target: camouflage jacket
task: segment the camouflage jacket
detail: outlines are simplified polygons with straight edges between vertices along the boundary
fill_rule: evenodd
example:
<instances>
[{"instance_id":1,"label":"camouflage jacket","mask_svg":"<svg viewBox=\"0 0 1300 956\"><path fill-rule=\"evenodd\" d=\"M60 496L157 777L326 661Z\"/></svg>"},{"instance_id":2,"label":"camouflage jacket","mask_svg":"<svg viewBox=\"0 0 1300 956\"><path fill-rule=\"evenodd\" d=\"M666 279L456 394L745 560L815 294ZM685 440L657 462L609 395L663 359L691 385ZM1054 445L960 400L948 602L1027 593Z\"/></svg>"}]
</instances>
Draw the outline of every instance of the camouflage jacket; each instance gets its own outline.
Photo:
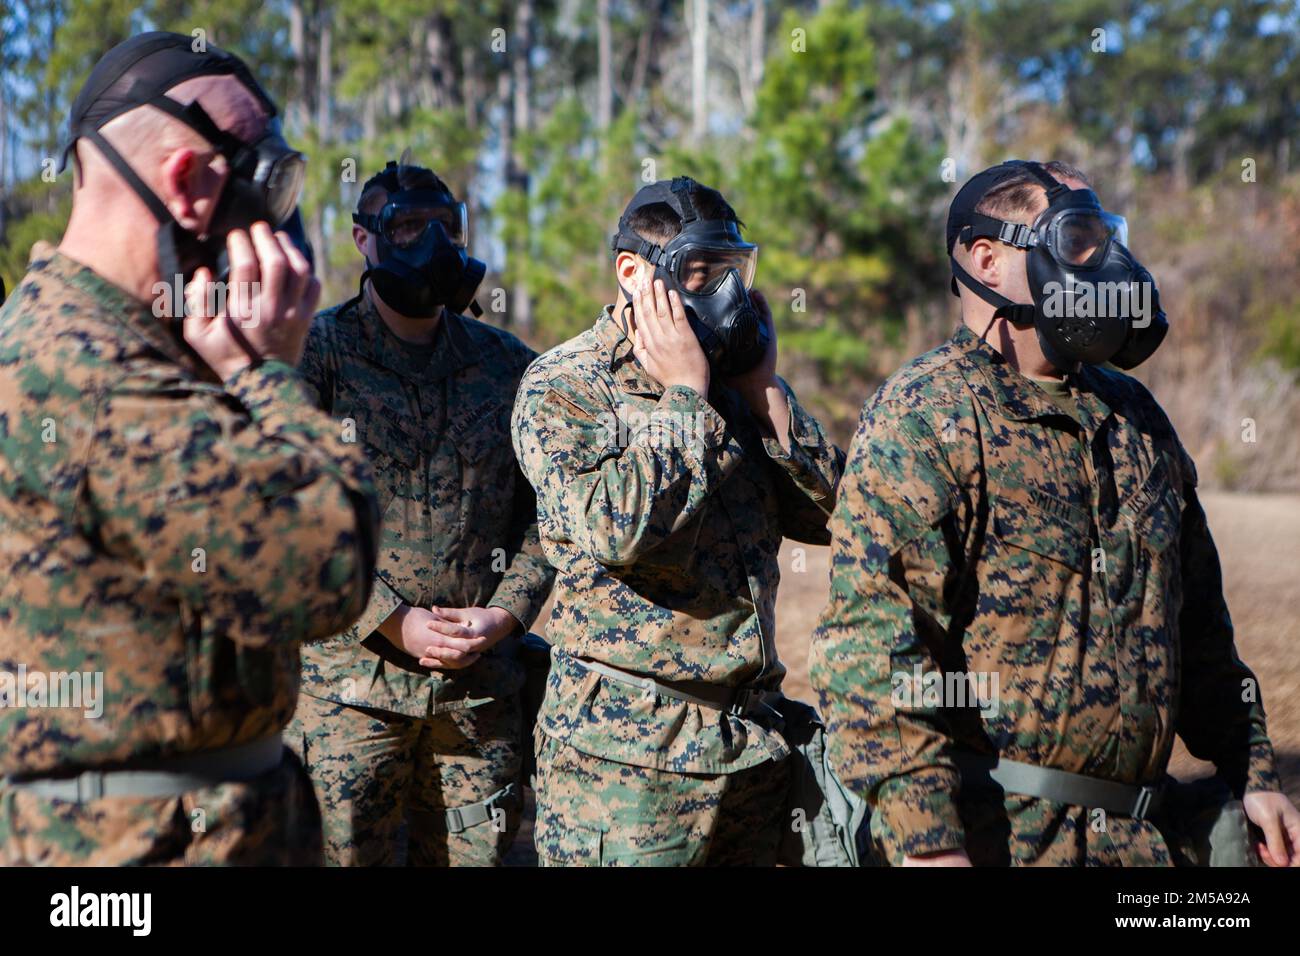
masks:
<instances>
[{"instance_id":1,"label":"camouflage jacket","mask_svg":"<svg viewBox=\"0 0 1300 956\"><path fill-rule=\"evenodd\" d=\"M311 405L295 369L276 360L246 368L221 387L145 303L43 244L34 251L30 271L0 311L0 677L20 678L0 685L0 771L11 775L43 774L157 759L251 741L281 730L294 713L299 689L299 642L343 628L361 612L370 590L378 523L370 468L360 450L338 440L335 424ZM61 694L38 707L31 691L58 683ZM102 699L90 704L95 681L101 682Z\"/></svg>"},{"instance_id":2,"label":"camouflage jacket","mask_svg":"<svg viewBox=\"0 0 1300 956\"><path fill-rule=\"evenodd\" d=\"M362 618L347 631L303 648L304 690L314 696L416 716L471 706L514 693L522 685L523 671L516 654L522 631L499 643L466 670L430 671L374 630L402 603L415 607L498 606L510 612L524 628L531 626L547 597L555 573L546 562L537 537L535 499L516 462L509 435L509 416L520 375L536 354L509 333L466 317L445 312L427 362L413 356L385 327L370 301L362 295L316 316L300 369L318 394L320 406L341 421L345 436L363 446L374 467L384 521L374 592Z\"/></svg>"},{"instance_id":3,"label":"camouflage jacket","mask_svg":"<svg viewBox=\"0 0 1300 956\"><path fill-rule=\"evenodd\" d=\"M525 374L514 410L513 433L518 458L538 494L539 528L547 556L558 569L556 603L547 636L562 655L597 661L663 681L696 681L718 686L779 688L785 669L776 654L774 613L781 537L822 544L829 542L826 527L844 457L791 395L791 452L785 454L776 439L765 438L735 392L718 385L707 401L686 386L664 389L635 361L630 342L607 309L592 329L540 357ZM640 766L683 772L721 773L742 769L788 753L780 736L752 720L664 697L655 699L559 658L538 720L543 731L589 754Z\"/></svg>"},{"instance_id":4,"label":"camouflage jacket","mask_svg":"<svg viewBox=\"0 0 1300 956\"><path fill-rule=\"evenodd\" d=\"M1066 416L990 347L963 326L948 343L917 359L890 378L863 411L835 512L831 594L810 652L811 676L830 728L832 760L847 783L874 802L879 833L891 858L978 843L953 757L958 750L1000 754L1009 759L1138 785L1161 779L1177 733L1195 756L1213 761L1237 788L1277 788L1272 753L1252 673L1237 657L1216 554L1196 492L1196 471L1162 410L1138 381L1112 370L1086 367L1068 380L1079 409L1078 421ZM1169 862L1153 824L1113 816L1099 833L1085 809L1008 795L1000 834L992 838L1012 862ZM990 706L945 707L915 684L918 673L970 673L995 692Z\"/></svg>"}]
</instances>

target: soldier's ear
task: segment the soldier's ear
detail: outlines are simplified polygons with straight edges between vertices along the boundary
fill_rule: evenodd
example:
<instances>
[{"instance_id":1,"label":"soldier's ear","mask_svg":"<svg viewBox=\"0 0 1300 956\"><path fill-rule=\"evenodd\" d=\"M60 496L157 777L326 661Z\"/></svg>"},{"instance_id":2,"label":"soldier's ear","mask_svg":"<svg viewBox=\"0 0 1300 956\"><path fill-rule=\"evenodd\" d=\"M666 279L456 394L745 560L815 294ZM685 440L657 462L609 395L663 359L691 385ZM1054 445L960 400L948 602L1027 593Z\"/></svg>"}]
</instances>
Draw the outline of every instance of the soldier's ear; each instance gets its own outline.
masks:
<instances>
[{"instance_id":1,"label":"soldier's ear","mask_svg":"<svg viewBox=\"0 0 1300 956\"><path fill-rule=\"evenodd\" d=\"M229 172L215 169L210 156L187 146L179 146L166 154L161 163L159 196L182 228L198 233L205 232Z\"/></svg>"},{"instance_id":2,"label":"soldier's ear","mask_svg":"<svg viewBox=\"0 0 1300 956\"><path fill-rule=\"evenodd\" d=\"M992 288L998 287L1002 280L1001 268L1002 264L999 258L999 251L990 240L982 238L974 241L968 251L969 265L965 266L977 281Z\"/></svg>"},{"instance_id":3,"label":"soldier's ear","mask_svg":"<svg viewBox=\"0 0 1300 956\"><path fill-rule=\"evenodd\" d=\"M643 269L648 265L645 260L633 253L626 251L620 251L615 260L616 276L620 287L627 295L637 286Z\"/></svg>"},{"instance_id":4,"label":"soldier's ear","mask_svg":"<svg viewBox=\"0 0 1300 956\"><path fill-rule=\"evenodd\" d=\"M355 246L362 255L368 259L369 257L367 248L369 243L370 233L360 225L354 224L352 230L352 234Z\"/></svg>"}]
</instances>

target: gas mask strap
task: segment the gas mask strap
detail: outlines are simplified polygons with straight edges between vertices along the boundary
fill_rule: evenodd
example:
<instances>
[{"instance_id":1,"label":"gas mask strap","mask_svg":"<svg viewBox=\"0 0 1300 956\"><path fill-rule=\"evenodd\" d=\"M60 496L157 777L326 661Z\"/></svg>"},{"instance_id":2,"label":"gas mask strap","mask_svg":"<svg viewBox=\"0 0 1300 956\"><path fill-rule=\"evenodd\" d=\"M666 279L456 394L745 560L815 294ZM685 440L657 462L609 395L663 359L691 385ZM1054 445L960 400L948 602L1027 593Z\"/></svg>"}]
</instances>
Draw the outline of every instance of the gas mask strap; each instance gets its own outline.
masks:
<instances>
[{"instance_id":1,"label":"gas mask strap","mask_svg":"<svg viewBox=\"0 0 1300 956\"><path fill-rule=\"evenodd\" d=\"M953 258L950 262L952 271L955 278L987 303L995 307L994 317L1005 317L1015 325L1022 327L1034 324L1035 305L1016 303L977 281Z\"/></svg>"},{"instance_id":2,"label":"gas mask strap","mask_svg":"<svg viewBox=\"0 0 1300 956\"><path fill-rule=\"evenodd\" d=\"M697 220L698 216L690 196L690 190L695 181L687 177L675 177L670 188L673 195L677 200L679 213L682 219L682 228L684 232L687 225Z\"/></svg>"},{"instance_id":3,"label":"gas mask strap","mask_svg":"<svg viewBox=\"0 0 1300 956\"><path fill-rule=\"evenodd\" d=\"M1071 188L1048 173L1042 164L1034 162L1026 162L1025 167L1040 183L1046 191L1048 204L1050 207L1058 196L1071 191Z\"/></svg>"},{"instance_id":4,"label":"gas mask strap","mask_svg":"<svg viewBox=\"0 0 1300 956\"><path fill-rule=\"evenodd\" d=\"M115 148L96 130L86 130L82 135L94 143L104 157L146 205L160 225L176 222L170 211L153 190L149 188Z\"/></svg>"}]
</instances>

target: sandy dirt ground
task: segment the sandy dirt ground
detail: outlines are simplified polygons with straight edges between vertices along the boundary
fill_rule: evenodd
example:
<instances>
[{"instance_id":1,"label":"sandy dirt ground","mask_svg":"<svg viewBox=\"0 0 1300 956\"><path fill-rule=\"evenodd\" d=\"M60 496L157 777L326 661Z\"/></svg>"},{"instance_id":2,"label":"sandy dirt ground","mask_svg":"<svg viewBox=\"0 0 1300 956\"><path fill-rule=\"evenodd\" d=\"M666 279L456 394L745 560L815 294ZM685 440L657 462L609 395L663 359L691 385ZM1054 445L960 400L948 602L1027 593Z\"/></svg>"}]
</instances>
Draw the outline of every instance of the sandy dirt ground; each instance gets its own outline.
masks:
<instances>
[{"instance_id":1,"label":"sandy dirt ground","mask_svg":"<svg viewBox=\"0 0 1300 956\"><path fill-rule=\"evenodd\" d=\"M1228 604L1233 617L1239 654L1261 681L1270 732L1285 790L1300 804L1300 496L1206 493L1202 500L1222 559ZM787 696L814 701L807 677L807 646L828 593L829 549L786 544L781 556L782 578L777 607L777 644L789 672L784 688ZM1188 755L1179 744L1170 771L1182 780L1210 773L1212 768ZM526 821L509 862L518 866L531 863L531 825ZM805 547L803 570L795 570L793 547Z\"/></svg>"}]
</instances>

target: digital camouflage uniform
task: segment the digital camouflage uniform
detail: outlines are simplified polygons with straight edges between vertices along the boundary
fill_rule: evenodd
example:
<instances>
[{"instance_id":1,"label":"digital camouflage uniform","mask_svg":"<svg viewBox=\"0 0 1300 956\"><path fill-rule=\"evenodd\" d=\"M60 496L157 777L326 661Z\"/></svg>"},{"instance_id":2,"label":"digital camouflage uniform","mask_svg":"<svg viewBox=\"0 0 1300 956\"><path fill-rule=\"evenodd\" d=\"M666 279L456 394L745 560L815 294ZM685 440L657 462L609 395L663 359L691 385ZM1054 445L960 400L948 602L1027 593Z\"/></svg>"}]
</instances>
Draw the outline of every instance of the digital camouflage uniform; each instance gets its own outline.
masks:
<instances>
[{"instance_id":1,"label":"digital camouflage uniform","mask_svg":"<svg viewBox=\"0 0 1300 956\"><path fill-rule=\"evenodd\" d=\"M336 425L311 405L296 370L276 360L244 369L221 387L143 302L41 243L27 275L0 312L0 672L102 674L102 716L88 718L80 707L0 707L0 772L21 780L160 765L277 735L292 717L298 693L300 642L343 628L361 612L369 594L378 519L369 467L360 449L338 441ZM320 863L320 817L309 779L286 750L280 766L243 782L228 782L172 797L111 796L76 803L0 783L0 862L7 864Z\"/></svg>"},{"instance_id":2,"label":"digital camouflage uniform","mask_svg":"<svg viewBox=\"0 0 1300 956\"><path fill-rule=\"evenodd\" d=\"M535 354L506 331L445 311L431 348L416 349L393 336L366 296L360 296L315 318L301 366L324 408L371 458L379 488L383 530L373 595L361 618L349 630L303 649L304 695L291 731L322 799L328 862L362 864L394 863L403 822L407 827L410 864L492 865L509 846L517 830L522 803L518 788L521 760L519 692L524 674L516 655L522 630L532 623L548 595L554 572L545 561L537 538L535 499L516 462L509 435L509 416L519 378ZM375 630L402 603L419 608L489 606L505 608L522 627L464 670L430 671ZM446 810L474 805L513 784L494 819L458 831L448 826Z\"/></svg>"},{"instance_id":3,"label":"digital camouflage uniform","mask_svg":"<svg viewBox=\"0 0 1300 956\"><path fill-rule=\"evenodd\" d=\"M761 715L740 716L639 689L581 666L576 660L591 660L679 687L779 689L785 670L776 653L774 613L781 537L822 544L843 457L790 393L792 452L784 453L776 439L765 439L736 392L715 385L708 401L683 385L662 389L635 360L629 340L607 309L594 328L540 357L525 374L515 406L513 432L518 458L538 494L538 526L547 556L558 571L555 610L547 628L555 658L538 721L537 848L543 864L669 864L772 863L783 829L789 750L774 721Z\"/></svg>"},{"instance_id":4,"label":"digital camouflage uniform","mask_svg":"<svg viewBox=\"0 0 1300 956\"><path fill-rule=\"evenodd\" d=\"M1069 379L1078 419L1065 416L1043 389L1020 375L992 348L962 326L948 343L915 360L892 377L864 409L835 511L831 594L810 653L811 677L828 721L833 762L845 782L874 802L873 830L889 858L965 847L975 864L1169 864L1170 848L1154 823L982 787L962 789L954 754L973 751L1134 785L1161 780L1177 733L1194 756L1212 761L1235 789L1276 789L1278 782L1253 675L1237 656L1216 553L1196 491L1196 471L1161 408L1138 381L1112 370L1089 366ZM998 676L997 714L934 706L931 700L893 696L895 675L914 675L916 669Z\"/></svg>"}]
</instances>

